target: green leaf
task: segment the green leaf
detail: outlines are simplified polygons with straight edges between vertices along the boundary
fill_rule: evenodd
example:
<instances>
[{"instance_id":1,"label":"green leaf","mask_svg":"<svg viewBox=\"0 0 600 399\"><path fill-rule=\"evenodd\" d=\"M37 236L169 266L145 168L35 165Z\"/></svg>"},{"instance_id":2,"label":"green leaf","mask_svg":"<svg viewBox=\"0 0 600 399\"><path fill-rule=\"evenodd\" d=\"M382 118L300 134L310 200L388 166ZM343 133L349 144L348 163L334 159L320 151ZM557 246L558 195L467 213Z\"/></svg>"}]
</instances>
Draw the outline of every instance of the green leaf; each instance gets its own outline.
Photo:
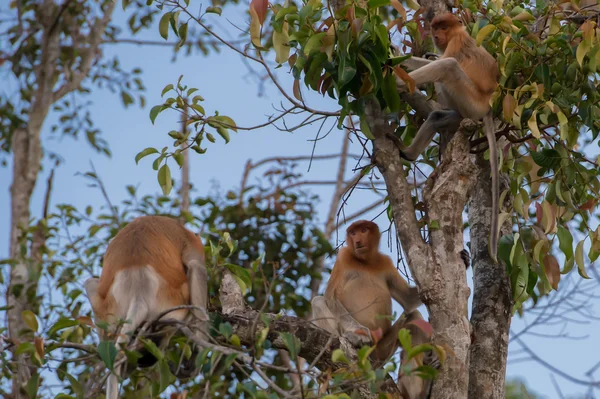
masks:
<instances>
[{"instance_id":1,"label":"green leaf","mask_svg":"<svg viewBox=\"0 0 600 399\"><path fill-rule=\"evenodd\" d=\"M159 393L163 392L167 388L168 388L171 383L174 379L174 377L171 373L167 359L162 359L159 363L159 372L160 376L159 381Z\"/></svg>"},{"instance_id":2,"label":"green leaf","mask_svg":"<svg viewBox=\"0 0 600 399\"><path fill-rule=\"evenodd\" d=\"M165 164L158 170L158 183L163 191L163 195L169 195L173 186L173 182L171 179L171 169L169 169L169 165Z\"/></svg>"},{"instance_id":3,"label":"green leaf","mask_svg":"<svg viewBox=\"0 0 600 399\"><path fill-rule=\"evenodd\" d=\"M156 359L161 360L165 357L162 351L152 340L140 337L139 339L144 345L144 346Z\"/></svg>"},{"instance_id":4,"label":"green leaf","mask_svg":"<svg viewBox=\"0 0 600 399\"><path fill-rule=\"evenodd\" d=\"M166 163L159 169L158 174L158 181L162 189L163 193L165 196L169 194L172 188L172 183L171 174L169 166Z\"/></svg>"},{"instance_id":5,"label":"green leaf","mask_svg":"<svg viewBox=\"0 0 600 399\"><path fill-rule=\"evenodd\" d=\"M125 108L129 105L134 103L134 100L130 94L124 91L121 91L121 97Z\"/></svg>"},{"instance_id":6,"label":"green leaf","mask_svg":"<svg viewBox=\"0 0 600 399\"><path fill-rule=\"evenodd\" d=\"M391 4L391 1L389 0L369 0L368 3L368 7L371 8L376 8L389 5Z\"/></svg>"},{"instance_id":7,"label":"green leaf","mask_svg":"<svg viewBox=\"0 0 600 399\"><path fill-rule=\"evenodd\" d=\"M183 166L184 160L184 156L182 152L177 152L173 154L173 158L175 159L177 163L180 168Z\"/></svg>"},{"instance_id":8,"label":"green leaf","mask_svg":"<svg viewBox=\"0 0 600 399\"><path fill-rule=\"evenodd\" d=\"M228 143L230 141L230 137L228 129L221 126L220 126L216 128L217 132L225 141L225 143Z\"/></svg>"},{"instance_id":9,"label":"green leaf","mask_svg":"<svg viewBox=\"0 0 600 399\"><path fill-rule=\"evenodd\" d=\"M573 238L569 230L559 224L557 233L559 241L559 247L561 251L565 254L567 260L573 256Z\"/></svg>"},{"instance_id":10,"label":"green leaf","mask_svg":"<svg viewBox=\"0 0 600 399\"><path fill-rule=\"evenodd\" d=\"M233 332L233 328L231 324L228 322L224 322L226 323L220 323L219 326L219 331L227 340L231 336Z\"/></svg>"},{"instance_id":11,"label":"green leaf","mask_svg":"<svg viewBox=\"0 0 600 399\"><path fill-rule=\"evenodd\" d=\"M39 384L40 375L36 372L31 375L31 376L29 380L27 381L26 385L25 390L29 398L37 398L37 396Z\"/></svg>"},{"instance_id":12,"label":"green leaf","mask_svg":"<svg viewBox=\"0 0 600 399\"><path fill-rule=\"evenodd\" d=\"M584 254L583 249L584 239L577 244L577 246L575 252L575 258L578 269L578 271L581 277L585 279L590 279L585 270L584 258Z\"/></svg>"},{"instance_id":13,"label":"green leaf","mask_svg":"<svg viewBox=\"0 0 600 399\"><path fill-rule=\"evenodd\" d=\"M49 329L48 334L48 336L51 336L58 331L69 327L75 326L79 324L79 322L75 320L62 317Z\"/></svg>"},{"instance_id":14,"label":"green leaf","mask_svg":"<svg viewBox=\"0 0 600 399\"><path fill-rule=\"evenodd\" d=\"M243 293L245 293L247 287L251 287L252 283L250 275L248 271L244 268L234 264L226 263L224 266L235 276L239 278L238 283L242 282L244 284L240 284Z\"/></svg>"},{"instance_id":15,"label":"green leaf","mask_svg":"<svg viewBox=\"0 0 600 399\"><path fill-rule=\"evenodd\" d=\"M163 111L164 109L164 105L157 105L152 108L150 112L150 118L153 125L154 123L154 122L159 113Z\"/></svg>"},{"instance_id":16,"label":"green leaf","mask_svg":"<svg viewBox=\"0 0 600 399\"><path fill-rule=\"evenodd\" d=\"M26 324L32 331L37 332L38 330L38 323L37 319L35 315L32 311L28 310L24 310L21 314L21 316L23 320Z\"/></svg>"},{"instance_id":17,"label":"green leaf","mask_svg":"<svg viewBox=\"0 0 600 399\"><path fill-rule=\"evenodd\" d=\"M179 30L180 41L178 45L180 46L183 45L187 38L188 24L186 23L180 25Z\"/></svg>"},{"instance_id":18,"label":"green leaf","mask_svg":"<svg viewBox=\"0 0 600 399\"><path fill-rule=\"evenodd\" d=\"M158 153L158 150L155 148L150 147L146 148L137 154L135 158L136 166L140 160L146 156L151 154Z\"/></svg>"},{"instance_id":19,"label":"green leaf","mask_svg":"<svg viewBox=\"0 0 600 399\"><path fill-rule=\"evenodd\" d=\"M332 353L332 360L334 363L337 362L342 362L347 364L350 363L342 349L337 348L339 349L335 349Z\"/></svg>"},{"instance_id":20,"label":"green leaf","mask_svg":"<svg viewBox=\"0 0 600 399\"><path fill-rule=\"evenodd\" d=\"M288 350L291 359L296 360L299 351L301 346L301 341L293 335L288 332L284 332L279 334L280 335Z\"/></svg>"},{"instance_id":21,"label":"green leaf","mask_svg":"<svg viewBox=\"0 0 600 399\"><path fill-rule=\"evenodd\" d=\"M98 347L98 353L100 357L103 361L107 368L112 371L114 366L114 361L116 357L117 353L117 349L112 341L101 341Z\"/></svg>"},{"instance_id":22,"label":"green leaf","mask_svg":"<svg viewBox=\"0 0 600 399\"><path fill-rule=\"evenodd\" d=\"M171 17L171 13L167 11L161 18L159 24L159 32L162 37L166 40L168 39L168 35L169 21Z\"/></svg>"},{"instance_id":23,"label":"green leaf","mask_svg":"<svg viewBox=\"0 0 600 399\"><path fill-rule=\"evenodd\" d=\"M165 95L166 93L174 88L173 84L167 84L169 85L165 86L161 94L161 97Z\"/></svg>"},{"instance_id":24,"label":"green leaf","mask_svg":"<svg viewBox=\"0 0 600 399\"><path fill-rule=\"evenodd\" d=\"M365 117L364 116L360 118L360 127L362 132L368 139L372 140L376 139L375 138L371 132L370 127L369 127Z\"/></svg>"},{"instance_id":25,"label":"green leaf","mask_svg":"<svg viewBox=\"0 0 600 399\"><path fill-rule=\"evenodd\" d=\"M550 149L544 149L538 152L532 152L531 155L535 163L542 167L549 169L556 169L560 166L561 158L560 154L556 150Z\"/></svg>"},{"instance_id":26,"label":"green leaf","mask_svg":"<svg viewBox=\"0 0 600 399\"><path fill-rule=\"evenodd\" d=\"M400 108L400 97L397 90L396 85L395 73L389 73L385 76L382 88L382 93L385 100L392 113L397 113Z\"/></svg>"},{"instance_id":27,"label":"green leaf","mask_svg":"<svg viewBox=\"0 0 600 399\"><path fill-rule=\"evenodd\" d=\"M211 6L206 8L206 13L214 13L220 16L221 16L222 12L222 11L221 7L213 6Z\"/></svg>"}]
</instances>

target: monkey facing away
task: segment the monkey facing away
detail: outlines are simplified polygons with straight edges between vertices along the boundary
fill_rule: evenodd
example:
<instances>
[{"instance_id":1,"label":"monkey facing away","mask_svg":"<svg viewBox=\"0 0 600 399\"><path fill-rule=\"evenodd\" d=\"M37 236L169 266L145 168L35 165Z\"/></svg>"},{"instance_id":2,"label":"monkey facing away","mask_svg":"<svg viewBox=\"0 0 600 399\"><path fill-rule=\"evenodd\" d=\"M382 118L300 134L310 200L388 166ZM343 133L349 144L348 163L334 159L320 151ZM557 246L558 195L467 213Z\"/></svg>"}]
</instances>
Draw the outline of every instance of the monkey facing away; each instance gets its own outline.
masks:
<instances>
[{"instance_id":1,"label":"monkey facing away","mask_svg":"<svg viewBox=\"0 0 600 399\"><path fill-rule=\"evenodd\" d=\"M393 326L390 319L392 315L392 298L401 304L405 313L409 313L421 305L417 288L409 286L396 269L390 258L379 252L380 231L377 225L371 221L361 220L351 224L347 230L346 241L347 245L340 250L333 268L324 296L316 296L312 301L312 313L313 323L333 334L343 336L355 345L372 343L372 335L380 328L381 336L372 355L375 360L385 361L393 354L398 345L397 334L403 323L400 318Z\"/></svg>"},{"instance_id":2,"label":"monkey facing away","mask_svg":"<svg viewBox=\"0 0 600 399\"><path fill-rule=\"evenodd\" d=\"M398 147L403 158L413 162L422 153L429 144L437 131L455 131L464 117L474 120L483 119L483 126L489 145L492 182L492 209L491 232L489 243L489 251L492 259L497 262L499 199L498 155L490 101L497 86L500 74L496 60L482 47L477 46L475 40L471 38L458 18L450 13L434 17L431 23L432 37L437 48L444 52L439 59L433 61L416 57L412 57L403 63L413 70L408 75L419 85L434 81L439 103L448 109L432 111L419 130L410 146L406 147L394 136L390 135ZM398 77L397 81L398 87L404 89L406 83Z\"/></svg>"},{"instance_id":3,"label":"monkey facing away","mask_svg":"<svg viewBox=\"0 0 600 399\"><path fill-rule=\"evenodd\" d=\"M153 320L160 314L174 307L184 305L194 305L194 310L181 309L170 312L163 316L162 320L192 321L197 318L199 327L193 330L200 339L207 339L206 325L207 317L207 274L205 265L204 248L200 239L173 219L162 216L142 216L132 221L116 235L110 243L105 254L100 278L89 278L84 285L96 319L107 323L110 327L110 333L115 333L119 319L126 320L117 339L117 346L128 341L130 335L144 322ZM116 399L118 395L118 377L122 367L116 367L113 374L109 376L106 389L106 399Z\"/></svg>"}]
</instances>

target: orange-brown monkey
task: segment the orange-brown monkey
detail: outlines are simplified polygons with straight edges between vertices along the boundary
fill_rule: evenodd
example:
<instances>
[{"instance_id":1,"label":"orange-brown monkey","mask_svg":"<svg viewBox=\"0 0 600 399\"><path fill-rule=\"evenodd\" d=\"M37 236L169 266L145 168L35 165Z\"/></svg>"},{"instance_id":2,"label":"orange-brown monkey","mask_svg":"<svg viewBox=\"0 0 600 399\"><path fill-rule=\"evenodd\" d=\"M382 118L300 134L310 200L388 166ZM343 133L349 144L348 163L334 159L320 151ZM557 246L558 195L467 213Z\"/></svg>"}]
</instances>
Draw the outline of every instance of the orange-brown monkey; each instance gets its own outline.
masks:
<instances>
[{"instance_id":1,"label":"orange-brown monkey","mask_svg":"<svg viewBox=\"0 0 600 399\"><path fill-rule=\"evenodd\" d=\"M457 128L463 118L478 120L482 119L490 150L490 163L492 179L492 215L489 251L493 261L497 261L499 200L498 157L490 100L497 86L500 74L496 60L482 47L477 46L475 40L471 38L458 18L450 13L432 18L431 29L434 43L443 53L440 59L432 61L414 56L404 62L411 69L415 69L408 75L419 85L434 81L440 104L449 109L432 111L419 130L410 146L405 148L395 136L390 136L397 145L403 158L413 161L422 153L429 144L437 131L444 131L450 126ZM398 87L405 88L405 82L397 78Z\"/></svg>"},{"instance_id":2,"label":"orange-brown monkey","mask_svg":"<svg viewBox=\"0 0 600 399\"><path fill-rule=\"evenodd\" d=\"M361 220L351 224L347 230L346 245L339 252L323 298L319 295L312 300L312 308L313 322L330 333L346 337L355 345L372 343L371 333L381 329L382 337L372 355L377 361L385 361L393 354L398 345L397 333L402 324L399 319L393 326L390 319L392 315L392 298L401 304L405 312L410 312L421 305L417 287L409 287L407 283L400 275L389 257L380 253L378 249L380 238L379 228L374 222Z\"/></svg>"},{"instance_id":3,"label":"orange-brown monkey","mask_svg":"<svg viewBox=\"0 0 600 399\"><path fill-rule=\"evenodd\" d=\"M152 320L164 311L180 305L193 305L192 315L200 321L196 333L199 338L206 338L207 278L203 245L200 239L173 219L162 216L144 216L135 219L119 232L109 244L104 257L101 278L89 278L84 285L94 313L97 319L108 323L111 329L110 334L115 332L119 319L128 320L123 326L117 339L117 346L129 340L129 334L135 331L143 322ZM108 378L106 392L107 399L116 399L118 395L118 377L122 368L118 367ZM182 321L189 317L188 309L179 309L166 314L162 319Z\"/></svg>"}]
</instances>

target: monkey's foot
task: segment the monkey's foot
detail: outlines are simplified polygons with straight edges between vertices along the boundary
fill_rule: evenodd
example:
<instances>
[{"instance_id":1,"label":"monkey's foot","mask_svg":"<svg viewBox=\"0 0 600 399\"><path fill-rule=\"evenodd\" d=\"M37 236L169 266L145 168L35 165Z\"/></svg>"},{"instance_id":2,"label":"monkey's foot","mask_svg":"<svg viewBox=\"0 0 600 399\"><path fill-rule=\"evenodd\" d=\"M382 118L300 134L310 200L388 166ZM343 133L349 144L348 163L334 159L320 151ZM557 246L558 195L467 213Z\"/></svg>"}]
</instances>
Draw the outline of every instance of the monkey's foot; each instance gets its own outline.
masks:
<instances>
[{"instance_id":1,"label":"monkey's foot","mask_svg":"<svg viewBox=\"0 0 600 399\"><path fill-rule=\"evenodd\" d=\"M372 343L371 334L369 330L365 328L361 328L354 331L346 331L341 335L346 339L355 347L361 347L365 345L371 345Z\"/></svg>"},{"instance_id":2,"label":"monkey's foot","mask_svg":"<svg viewBox=\"0 0 600 399\"><path fill-rule=\"evenodd\" d=\"M399 138L394 135L390 133L386 133L386 137L392 141L400 153L400 156L404 159L411 161L413 161L405 152L405 147L403 143Z\"/></svg>"}]
</instances>

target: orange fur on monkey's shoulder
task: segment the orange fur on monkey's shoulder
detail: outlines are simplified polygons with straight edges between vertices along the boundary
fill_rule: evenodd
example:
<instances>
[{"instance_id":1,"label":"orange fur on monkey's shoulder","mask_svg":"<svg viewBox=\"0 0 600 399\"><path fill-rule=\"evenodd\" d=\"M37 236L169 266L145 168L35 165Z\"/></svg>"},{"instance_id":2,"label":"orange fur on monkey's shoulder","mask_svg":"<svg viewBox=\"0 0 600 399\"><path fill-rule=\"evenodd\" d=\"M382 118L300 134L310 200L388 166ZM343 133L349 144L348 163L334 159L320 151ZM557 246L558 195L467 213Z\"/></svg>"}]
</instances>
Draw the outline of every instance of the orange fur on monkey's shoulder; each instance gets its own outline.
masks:
<instances>
[{"instance_id":1,"label":"orange fur on monkey's shoulder","mask_svg":"<svg viewBox=\"0 0 600 399\"><path fill-rule=\"evenodd\" d=\"M447 58L452 57L456 59L462 68L483 95L491 95L495 89L500 76L496 61L483 47L477 46L476 41L468 33L457 17L451 13L447 13L434 18L431 23L431 27L434 37L434 41L437 47L444 52L442 58Z\"/></svg>"},{"instance_id":2,"label":"orange fur on monkey's shoulder","mask_svg":"<svg viewBox=\"0 0 600 399\"><path fill-rule=\"evenodd\" d=\"M130 223L115 236L108 246L103 263L103 271L99 281L98 294L100 298L105 299L117 273L125 269L137 267L151 266L169 286L178 289L188 282L182 259L182 254L185 249L192 250L204 259L204 248L200 239L174 219L163 216L144 216L136 219Z\"/></svg>"}]
</instances>

